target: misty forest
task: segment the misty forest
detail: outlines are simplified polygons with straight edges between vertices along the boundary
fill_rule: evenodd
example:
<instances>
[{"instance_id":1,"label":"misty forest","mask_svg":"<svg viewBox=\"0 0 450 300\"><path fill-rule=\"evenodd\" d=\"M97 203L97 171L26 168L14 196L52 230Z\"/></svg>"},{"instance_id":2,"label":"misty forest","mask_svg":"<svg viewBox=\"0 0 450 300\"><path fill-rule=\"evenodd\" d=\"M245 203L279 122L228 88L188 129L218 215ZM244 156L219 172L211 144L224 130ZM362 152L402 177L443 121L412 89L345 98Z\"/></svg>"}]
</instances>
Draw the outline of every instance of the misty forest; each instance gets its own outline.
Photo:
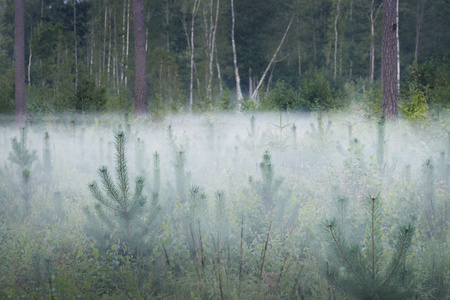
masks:
<instances>
[{"instance_id":1,"label":"misty forest","mask_svg":"<svg viewBox=\"0 0 450 300\"><path fill-rule=\"evenodd\" d=\"M96 0L0 0L0 299L450 299L450 17L449 0Z\"/></svg>"}]
</instances>

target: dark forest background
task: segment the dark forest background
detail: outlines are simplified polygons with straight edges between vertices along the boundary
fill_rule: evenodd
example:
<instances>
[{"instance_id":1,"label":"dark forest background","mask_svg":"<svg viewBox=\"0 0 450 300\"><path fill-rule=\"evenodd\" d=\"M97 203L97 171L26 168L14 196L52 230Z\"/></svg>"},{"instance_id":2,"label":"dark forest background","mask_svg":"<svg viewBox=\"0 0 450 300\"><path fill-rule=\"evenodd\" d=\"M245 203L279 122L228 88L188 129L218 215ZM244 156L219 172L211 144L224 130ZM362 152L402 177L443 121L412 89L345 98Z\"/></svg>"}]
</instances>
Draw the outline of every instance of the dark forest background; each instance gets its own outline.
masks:
<instances>
[{"instance_id":1,"label":"dark forest background","mask_svg":"<svg viewBox=\"0 0 450 300\"><path fill-rule=\"evenodd\" d=\"M381 0L257 0L240 0L234 2L236 55L243 95L242 109L277 109L326 110L344 107L356 97L375 110L381 98L381 36L382 14ZM132 111L134 98L134 57L132 0L98 0L27 0L25 11L27 110L30 114L65 111ZM189 108L191 57L193 45L194 59L192 97L193 111L236 109L236 85L231 38L232 16L230 0L161 0L157 1L145 1L146 42L149 107L151 111L172 112L185 111ZM413 0L399 2L399 23L401 84L400 105L404 112L416 113L448 105L449 93L450 4L448 0ZM14 109L14 0L0 0L0 113L12 113ZM280 50L267 73L256 97L251 96L278 47L291 19L292 23ZM371 67L371 47L373 51L374 68ZM216 25L216 10L218 6L218 16Z\"/></svg>"}]
</instances>

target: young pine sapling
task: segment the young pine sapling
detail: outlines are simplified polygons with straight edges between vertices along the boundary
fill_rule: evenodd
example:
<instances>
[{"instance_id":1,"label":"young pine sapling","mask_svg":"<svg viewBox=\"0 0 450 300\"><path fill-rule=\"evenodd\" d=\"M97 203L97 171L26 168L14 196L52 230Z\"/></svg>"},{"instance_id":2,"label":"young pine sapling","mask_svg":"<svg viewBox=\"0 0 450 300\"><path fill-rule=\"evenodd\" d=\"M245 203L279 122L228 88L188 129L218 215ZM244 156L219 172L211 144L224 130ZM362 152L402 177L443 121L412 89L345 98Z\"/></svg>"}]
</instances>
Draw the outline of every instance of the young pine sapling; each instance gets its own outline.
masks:
<instances>
[{"instance_id":1,"label":"young pine sapling","mask_svg":"<svg viewBox=\"0 0 450 300\"><path fill-rule=\"evenodd\" d=\"M125 137L123 132L119 132L116 136L115 147L116 145L116 184L111 177L106 166L99 168L99 174L104 191L101 190L96 182L89 183L89 188L93 196L98 202L95 206L96 211L103 221L112 229L118 228L123 231L123 235L128 242L132 243L142 238L149 232L151 224L159 208L154 197L152 202L149 216L144 215L148 212L145 208L147 203L147 199L143 194L144 182L144 178L140 176L136 178L134 195L130 191L127 164L125 156Z\"/></svg>"}]
</instances>

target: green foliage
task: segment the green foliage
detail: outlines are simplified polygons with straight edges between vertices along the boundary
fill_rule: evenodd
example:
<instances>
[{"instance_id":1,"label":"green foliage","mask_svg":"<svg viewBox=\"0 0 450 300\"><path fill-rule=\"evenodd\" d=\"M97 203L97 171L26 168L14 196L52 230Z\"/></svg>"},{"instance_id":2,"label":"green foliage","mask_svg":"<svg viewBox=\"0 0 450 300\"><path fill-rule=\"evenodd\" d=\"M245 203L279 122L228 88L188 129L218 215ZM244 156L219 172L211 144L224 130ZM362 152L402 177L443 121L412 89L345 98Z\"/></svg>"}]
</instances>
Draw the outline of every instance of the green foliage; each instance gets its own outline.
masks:
<instances>
[{"instance_id":1,"label":"green foliage","mask_svg":"<svg viewBox=\"0 0 450 300\"><path fill-rule=\"evenodd\" d=\"M425 117L429 107L428 108L427 102L427 98L422 90L411 88L410 93L411 101L400 108L404 115L406 119L412 120L416 120L421 119Z\"/></svg>"},{"instance_id":2,"label":"green foliage","mask_svg":"<svg viewBox=\"0 0 450 300\"><path fill-rule=\"evenodd\" d=\"M311 111L327 111L344 107L346 103L345 104L345 100L340 97L338 90L334 89L329 80L325 76L323 72L314 71L306 75L301 83L300 96L304 103L304 109Z\"/></svg>"},{"instance_id":3,"label":"green foliage","mask_svg":"<svg viewBox=\"0 0 450 300\"><path fill-rule=\"evenodd\" d=\"M409 95L412 98L410 106L414 104L419 107L419 115L427 109L425 101L432 106L439 105L442 107L446 107L450 104L449 100L450 90L450 75L449 71L450 63L450 59L446 58L442 59L429 59L421 65L416 62L409 66L407 70L406 77L407 82L410 87Z\"/></svg>"},{"instance_id":4,"label":"green foliage","mask_svg":"<svg viewBox=\"0 0 450 300\"><path fill-rule=\"evenodd\" d=\"M408 251L411 246L415 230L414 226L411 225L400 227L397 239L394 244L394 250L390 263L386 263L385 246L383 235L381 202L379 196L375 197L369 197L366 204L367 210L367 225L366 236L361 245L357 244L349 244L343 236L340 226L334 221L329 221L326 226L334 253L339 259L334 260L332 265L327 266L327 275L330 281L345 292L354 296L360 299L388 298L393 299L403 299L412 295L413 289L405 282L406 270L406 263L405 259Z\"/></svg>"},{"instance_id":5,"label":"green foliage","mask_svg":"<svg viewBox=\"0 0 450 300\"><path fill-rule=\"evenodd\" d=\"M275 84L273 89L265 96L261 102L261 106L263 109L284 111L289 110L300 110L305 108L303 101L298 92L292 87L283 81L277 81Z\"/></svg>"},{"instance_id":6,"label":"green foliage","mask_svg":"<svg viewBox=\"0 0 450 300\"><path fill-rule=\"evenodd\" d=\"M106 90L104 87L100 87L96 85L94 79L88 76L80 78L78 87L76 92L75 101L75 109L83 111L101 111L106 103Z\"/></svg>"}]
</instances>

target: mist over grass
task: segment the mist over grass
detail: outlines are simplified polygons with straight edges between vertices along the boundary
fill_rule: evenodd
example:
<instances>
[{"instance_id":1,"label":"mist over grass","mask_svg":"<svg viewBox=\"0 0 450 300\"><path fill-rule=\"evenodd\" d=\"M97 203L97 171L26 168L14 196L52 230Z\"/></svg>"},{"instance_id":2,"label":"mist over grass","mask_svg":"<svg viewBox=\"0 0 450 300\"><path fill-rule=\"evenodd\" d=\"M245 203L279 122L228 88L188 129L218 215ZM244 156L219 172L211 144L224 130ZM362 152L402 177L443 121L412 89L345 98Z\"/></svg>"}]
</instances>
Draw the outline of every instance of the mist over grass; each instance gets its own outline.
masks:
<instances>
[{"instance_id":1,"label":"mist over grass","mask_svg":"<svg viewBox=\"0 0 450 300\"><path fill-rule=\"evenodd\" d=\"M344 236L347 241L359 244L363 254L368 245L366 201L367 197L380 195L381 202L383 258L395 253L394 245L400 225L411 223L417 228L403 268L411 270L401 284L419 298L448 297L449 273L450 157L450 121L448 115L414 122L402 120L384 125L381 138L379 120L355 109L351 114L340 113L330 114L280 112L243 114L226 113L190 115L169 115L158 121L119 114L41 116L33 120L24 130L13 127L7 118L1 119L0 154L2 183L0 187L0 234L1 246L0 295L14 297L24 296L50 298L77 297L98 298L106 295L133 298L261 298L305 298L321 299L333 296L344 299L345 293L327 277L327 265L333 261L324 225L331 219L343 220ZM106 166L115 179L116 157L115 134L124 131L128 175L133 191L135 177L145 177L144 193L150 201L155 191L154 153L158 152L160 161L160 186L157 191L160 211L152 222L150 232L140 241L127 241L119 228L112 229L94 220L96 200L88 189L90 182L100 182L99 167ZM30 178L26 187L30 195L31 214L23 217L24 184L22 170L11 161L12 139L20 140L24 131L26 150L36 151L37 159L29 168ZM203 200L190 228L185 224L192 212L192 192L197 185ZM338 199L348 197L348 208L343 216ZM225 205L218 204L217 191L223 191ZM380 276L387 276L387 265L380 263ZM183 151L183 179L178 158ZM83 212L89 207L92 215Z\"/></svg>"}]
</instances>

